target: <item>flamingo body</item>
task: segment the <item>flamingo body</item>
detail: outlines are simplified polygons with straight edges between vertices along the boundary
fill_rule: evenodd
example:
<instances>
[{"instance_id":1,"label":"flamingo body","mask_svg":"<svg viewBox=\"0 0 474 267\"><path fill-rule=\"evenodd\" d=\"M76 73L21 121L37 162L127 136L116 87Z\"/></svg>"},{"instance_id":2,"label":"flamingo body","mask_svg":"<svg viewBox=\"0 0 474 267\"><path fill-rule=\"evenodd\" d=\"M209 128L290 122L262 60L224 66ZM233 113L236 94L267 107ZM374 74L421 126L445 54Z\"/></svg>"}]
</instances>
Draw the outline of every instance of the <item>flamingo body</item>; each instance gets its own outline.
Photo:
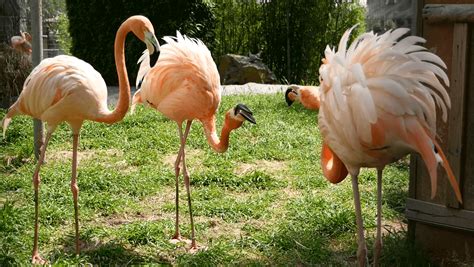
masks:
<instances>
[{"instance_id":1,"label":"flamingo body","mask_svg":"<svg viewBox=\"0 0 474 267\"><path fill-rule=\"evenodd\" d=\"M306 109L313 110L319 110L320 104L320 88L316 86L306 86L290 85L285 94L285 99L288 105L292 105L294 101L300 102Z\"/></svg>"},{"instance_id":2,"label":"flamingo body","mask_svg":"<svg viewBox=\"0 0 474 267\"><path fill-rule=\"evenodd\" d=\"M220 79L217 68L207 47L199 40L186 37L177 32L177 36L163 38L166 42L160 49L160 55L155 65L151 68L149 55L146 50L139 60L140 66L136 84L139 89L133 96L132 111L136 103L143 103L147 104L177 123L181 143L175 164L176 194L176 214L175 233L172 240L173 243L182 240L179 229L179 186L180 164L182 163L184 180L187 192L191 227L191 252L198 250L195 239L190 190L190 180L185 161L185 144L193 120L199 120L203 125L208 142L213 149L218 152L225 152L229 145L229 136L231 131L240 127L245 120L255 123L252 113L245 105L240 104L226 113L223 127L219 138L216 132L216 114L221 98ZM182 127L183 121L187 121L184 133Z\"/></svg>"},{"instance_id":3,"label":"flamingo body","mask_svg":"<svg viewBox=\"0 0 474 267\"><path fill-rule=\"evenodd\" d=\"M413 152L420 154L426 165L431 179L431 194L435 197L437 181L437 167L440 162L445 169L458 201L463 202L457 181L441 148L436 140L436 105L440 107L443 121L447 120L447 110L451 104L449 96L440 80L449 87L449 80L444 70L447 66L440 58L417 44L425 42L424 38L413 36L402 38L409 30L404 28L386 32L380 36L372 33L366 33L360 36L347 48L347 42L352 29L345 32L336 51L326 47L324 63L320 68L321 92L321 103L318 122L323 139L322 165L325 176L332 182L337 183L344 179L347 173L351 173L358 230L358 257L360 266L365 265L366 253L358 186L358 175L361 167L377 167L378 194L377 211L377 236L375 244L374 265L378 265L381 249L381 218L382 172L385 166Z\"/></svg>"},{"instance_id":4,"label":"flamingo body","mask_svg":"<svg viewBox=\"0 0 474 267\"><path fill-rule=\"evenodd\" d=\"M30 34L26 32L20 32L20 36L15 36L11 37L11 44L12 48L13 48L19 52L24 54L28 56L31 55L32 51L32 46L31 44L32 38Z\"/></svg>"},{"instance_id":5,"label":"flamingo body","mask_svg":"<svg viewBox=\"0 0 474 267\"><path fill-rule=\"evenodd\" d=\"M169 37L165 37L166 44L160 47L160 56L155 66L149 70L141 86L140 93L142 102L146 102L172 120L179 122L196 119L201 120L209 117L217 111L221 98L221 91L218 70L207 47L200 40L194 40L184 37L178 33L176 38Z\"/></svg>"},{"instance_id":6,"label":"flamingo body","mask_svg":"<svg viewBox=\"0 0 474 267\"><path fill-rule=\"evenodd\" d=\"M90 120L98 122L113 123L120 121L126 114L130 99L130 88L125 64L124 49L125 37L131 31L146 44L152 54L158 46L151 22L144 16L132 16L123 23L117 32L114 49L116 66L119 79L119 100L115 109L111 112L107 107L107 90L105 82L99 73L89 64L77 58L70 56L60 56L43 60L30 74L26 80L22 91L18 99L9 109L2 123L4 137L9 123L14 116L24 114L45 121L47 125L47 134L33 176L33 182L35 193L35 217L34 240L32 258L32 264L46 264L45 260L40 257L38 245L39 232L38 228L39 210L39 189L40 179L39 172L44 159L47 146L52 135L58 124L65 122L70 124L73 134L73 151L71 189L74 203L75 217L76 255L80 252L79 238L78 199L79 188L77 184L77 152L80 130L84 120Z\"/></svg>"},{"instance_id":7,"label":"flamingo body","mask_svg":"<svg viewBox=\"0 0 474 267\"><path fill-rule=\"evenodd\" d=\"M43 60L32 72L28 77L25 83L23 90L14 107L21 113L41 120L47 123L49 127L54 127L63 121L71 123L78 121L91 120L104 116L110 113L107 104L107 88L105 82L100 74L91 65L80 59L70 56L62 55L56 57Z\"/></svg>"}]
</instances>

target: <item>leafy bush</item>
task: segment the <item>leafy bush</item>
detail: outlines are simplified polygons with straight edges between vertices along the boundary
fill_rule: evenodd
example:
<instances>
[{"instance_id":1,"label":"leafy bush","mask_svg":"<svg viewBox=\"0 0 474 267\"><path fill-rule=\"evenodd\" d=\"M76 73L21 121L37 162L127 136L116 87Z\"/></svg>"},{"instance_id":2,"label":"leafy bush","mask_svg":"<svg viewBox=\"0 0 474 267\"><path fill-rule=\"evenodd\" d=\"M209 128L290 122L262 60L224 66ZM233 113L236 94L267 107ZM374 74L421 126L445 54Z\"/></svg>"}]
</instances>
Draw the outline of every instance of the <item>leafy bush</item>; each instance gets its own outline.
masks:
<instances>
[{"instance_id":1,"label":"leafy bush","mask_svg":"<svg viewBox=\"0 0 474 267\"><path fill-rule=\"evenodd\" d=\"M222 55L230 53L244 55L251 53L256 54L263 49L264 41L262 34L262 5L253 0L242 0L238 1L232 0L211 0L212 10L215 15L216 20L214 32L216 37L215 46L213 50L213 56L218 61Z\"/></svg>"},{"instance_id":2,"label":"leafy bush","mask_svg":"<svg viewBox=\"0 0 474 267\"><path fill-rule=\"evenodd\" d=\"M32 68L32 64L28 57L5 44L0 44L0 66L2 66L0 69L0 107L6 107L10 106L13 102L14 98L19 95L23 87L23 84L26 79Z\"/></svg>"},{"instance_id":3,"label":"leafy bush","mask_svg":"<svg viewBox=\"0 0 474 267\"><path fill-rule=\"evenodd\" d=\"M175 35L177 30L189 36L199 38L212 48L214 38L213 34L214 18L209 5L200 0L159 0L154 1L140 0L131 1L119 0L92 0L88 1L78 0L66 0L70 25L69 29L72 39L72 54L88 62L101 73L108 84L117 84L117 77L113 49L116 32L121 24L130 16L140 14L148 17L154 26L157 39L166 35ZM126 60L130 81L134 81L138 68L136 63L142 52L147 47L134 36L128 35L125 48Z\"/></svg>"},{"instance_id":4,"label":"leafy bush","mask_svg":"<svg viewBox=\"0 0 474 267\"><path fill-rule=\"evenodd\" d=\"M263 22L262 33L266 42L263 52L263 59L279 78L284 78L292 83L306 82L313 83L317 81L317 74L326 45L333 45L337 44L344 31L356 23L360 25L354 35L365 30L364 17L365 9L357 4L331 0L318 1L310 0L289 0L285 1L265 1L263 5Z\"/></svg>"}]
</instances>

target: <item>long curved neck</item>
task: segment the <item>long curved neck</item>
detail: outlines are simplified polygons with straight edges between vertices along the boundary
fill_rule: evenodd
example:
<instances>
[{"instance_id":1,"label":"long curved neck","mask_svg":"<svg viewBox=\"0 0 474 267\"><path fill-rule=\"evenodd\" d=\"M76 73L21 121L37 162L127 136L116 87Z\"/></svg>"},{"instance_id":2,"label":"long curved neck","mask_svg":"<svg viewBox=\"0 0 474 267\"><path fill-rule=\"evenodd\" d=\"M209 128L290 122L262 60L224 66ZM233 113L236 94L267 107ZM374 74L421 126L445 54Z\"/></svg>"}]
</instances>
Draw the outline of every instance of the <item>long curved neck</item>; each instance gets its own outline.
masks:
<instances>
[{"instance_id":1,"label":"long curved neck","mask_svg":"<svg viewBox=\"0 0 474 267\"><path fill-rule=\"evenodd\" d=\"M209 144L216 152L222 153L228 150L229 143L229 139L230 133L234 128L229 125L229 121L226 117L221 133L220 138L218 136L216 130L216 121L215 116L211 116L213 117L207 120L200 120L203 124L205 132L206 137Z\"/></svg>"},{"instance_id":2,"label":"long curved neck","mask_svg":"<svg viewBox=\"0 0 474 267\"><path fill-rule=\"evenodd\" d=\"M114 123L119 121L123 119L128 110L131 96L128 76L125 61L124 48L126 35L131 31L130 28L129 23L126 22L122 24L117 32L114 45L114 50L115 62L118 76L119 84L119 96L117 104L114 110L108 114L96 120L100 122L110 123Z\"/></svg>"}]
</instances>

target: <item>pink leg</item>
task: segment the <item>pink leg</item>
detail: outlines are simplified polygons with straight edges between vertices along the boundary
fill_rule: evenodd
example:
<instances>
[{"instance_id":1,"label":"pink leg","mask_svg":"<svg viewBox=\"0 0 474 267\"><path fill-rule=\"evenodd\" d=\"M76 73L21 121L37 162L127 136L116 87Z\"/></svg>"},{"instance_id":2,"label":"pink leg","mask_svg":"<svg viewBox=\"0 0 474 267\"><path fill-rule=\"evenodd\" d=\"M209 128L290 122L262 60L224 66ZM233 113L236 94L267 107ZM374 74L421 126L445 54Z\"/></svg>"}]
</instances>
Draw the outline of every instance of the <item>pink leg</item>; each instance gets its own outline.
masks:
<instances>
[{"instance_id":1,"label":"pink leg","mask_svg":"<svg viewBox=\"0 0 474 267\"><path fill-rule=\"evenodd\" d=\"M77 183L77 152L79 140L79 134L73 134L73 144L72 167L72 173L71 184L70 184L73 197L74 204L75 218L75 248L76 254L80 254L79 235L79 220L78 197L79 189Z\"/></svg>"},{"instance_id":2,"label":"pink leg","mask_svg":"<svg viewBox=\"0 0 474 267\"><path fill-rule=\"evenodd\" d=\"M197 250L198 248L195 238L195 231L193 219L192 208L191 198L190 185L190 179L189 174L187 170L185 159L185 151L183 151L182 159L183 161L183 167L184 179L187 192L189 211L190 215L191 231L191 246L190 251L193 252ZM192 121L187 121L186 129L185 132L185 136L189 132ZM185 138L182 143L183 148L184 148L186 140Z\"/></svg>"},{"instance_id":3,"label":"pink leg","mask_svg":"<svg viewBox=\"0 0 474 267\"><path fill-rule=\"evenodd\" d=\"M358 175L352 175L352 185L353 189L354 201L356 216L357 227L358 237L358 249L357 254L358 262L360 267L365 267L367 260L367 251L364 234L364 229L361 211L360 197L359 193L358 182Z\"/></svg>"},{"instance_id":4,"label":"pink leg","mask_svg":"<svg viewBox=\"0 0 474 267\"><path fill-rule=\"evenodd\" d=\"M381 169L377 169L377 219L376 240L374 246L374 266L379 266L380 264L379 260L380 258L382 246L381 226L382 206L382 176L383 168L379 168Z\"/></svg>"},{"instance_id":5,"label":"pink leg","mask_svg":"<svg viewBox=\"0 0 474 267\"><path fill-rule=\"evenodd\" d=\"M35 206L35 216L34 237L34 241L32 255L32 264L45 264L46 262L39 254L38 244L39 230L38 218L39 216L39 189L40 179L39 172L42 164L43 164L45 156L45 152L50 139L53 132L48 131L46 138L41 150L39 159L36 166L33 176L33 182L35 194L34 198Z\"/></svg>"},{"instance_id":6,"label":"pink leg","mask_svg":"<svg viewBox=\"0 0 474 267\"><path fill-rule=\"evenodd\" d=\"M180 148L174 165L175 171L175 181L176 191L175 202L176 206L175 225L175 233L173 237L172 238L172 242L174 243L182 240L182 238L179 231L179 180L180 168L179 166L181 162L182 157L184 153L184 144L183 146L184 141L182 140L186 140L189 130L185 131L185 133L183 137L182 129L182 125L178 125L178 127L180 138Z\"/></svg>"}]
</instances>

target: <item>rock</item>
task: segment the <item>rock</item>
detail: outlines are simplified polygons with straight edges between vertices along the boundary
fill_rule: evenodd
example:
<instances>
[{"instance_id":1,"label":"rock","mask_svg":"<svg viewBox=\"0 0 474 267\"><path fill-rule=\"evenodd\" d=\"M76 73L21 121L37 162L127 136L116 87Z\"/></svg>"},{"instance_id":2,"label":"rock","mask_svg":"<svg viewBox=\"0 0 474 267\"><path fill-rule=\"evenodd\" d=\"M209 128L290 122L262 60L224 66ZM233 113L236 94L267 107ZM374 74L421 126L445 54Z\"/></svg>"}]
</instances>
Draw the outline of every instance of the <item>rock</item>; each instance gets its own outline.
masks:
<instances>
[{"instance_id":1,"label":"rock","mask_svg":"<svg viewBox=\"0 0 474 267\"><path fill-rule=\"evenodd\" d=\"M218 68L221 80L221 84L245 84L249 82L272 84L276 83L277 81L276 77L273 73L262 61L257 55L250 54L249 57L239 55L231 54L226 55L222 56Z\"/></svg>"}]
</instances>

